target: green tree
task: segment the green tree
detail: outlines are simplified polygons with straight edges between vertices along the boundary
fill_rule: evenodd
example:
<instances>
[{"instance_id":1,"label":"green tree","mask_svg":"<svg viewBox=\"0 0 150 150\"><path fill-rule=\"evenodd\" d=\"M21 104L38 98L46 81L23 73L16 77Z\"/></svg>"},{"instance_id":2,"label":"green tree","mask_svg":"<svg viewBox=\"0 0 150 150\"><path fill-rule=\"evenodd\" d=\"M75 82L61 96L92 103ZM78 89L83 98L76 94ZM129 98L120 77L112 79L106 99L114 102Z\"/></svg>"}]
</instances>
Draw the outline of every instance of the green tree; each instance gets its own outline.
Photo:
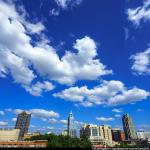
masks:
<instances>
[{"instance_id":1,"label":"green tree","mask_svg":"<svg viewBox=\"0 0 150 150\"><path fill-rule=\"evenodd\" d=\"M91 142L86 138L72 138L68 136L57 135L51 134L46 134L44 135L34 136L29 139L25 139L28 140L32 141L37 140L47 140L48 142L48 143L47 147L50 148L91 148L92 146Z\"/></svg>"}]
</instances>

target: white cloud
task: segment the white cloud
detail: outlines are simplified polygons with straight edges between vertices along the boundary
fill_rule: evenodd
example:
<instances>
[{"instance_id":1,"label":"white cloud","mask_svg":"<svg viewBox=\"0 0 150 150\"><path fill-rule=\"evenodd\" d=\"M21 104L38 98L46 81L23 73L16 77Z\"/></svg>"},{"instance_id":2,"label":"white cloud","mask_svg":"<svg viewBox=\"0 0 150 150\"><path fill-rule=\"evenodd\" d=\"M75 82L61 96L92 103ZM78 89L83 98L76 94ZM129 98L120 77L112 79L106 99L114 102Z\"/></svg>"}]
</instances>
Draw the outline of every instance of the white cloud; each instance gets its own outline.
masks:
<instances>
[{"instance_id":1,"label":"white cloud","mask_svg":"<svg viewBox=\"0 0 150 150\"><path fill-rule=\"evenodd\" d=\"M50 123L57 123L59 121L57 119L53 118L52 118L47 121Z\"/></svg>"},{"instance_id":2,"label":"white cloud","mask_svg":"<svg viewBox=\"0 0 150 150\"><path fill-rule=\"evenodd\" d=\"M143 109L139 109L141 108L137 109L136 111L141 112L145 110Z\"/></svg>"},{"instance_id":3,"label":"white cloud","mask_svg":"<svg viewBox=\"0 0 150 150\"><path fill-rule=\"evenodd\" d=\"M122 94L119 94L115 96L110 98L109 100L109 104L112 105L124 104L131 103L135 102L140 101L147 98L150 94L150 93L144 90L136 88L135 86L134 88L123 92Z\"/></svg>"},{"instance_id":4,"label":"white cloud","mask_svg":"<svg viewBox=\"0 0 150 150\"><path fill-rule=\"evenodd\" d=\"M30 34L32 33L33 34L40 34L45 28L45 26L40 22L39 22L35 24L31 24L33 23L26 22L26 24L25 24L27 29Z\"/></svg>"},{"instance_id":5,"label":"white cloud","mask_svg":"<svg viewBox=\"0 0 150 150\"><path fill-rule=\"evenodd\" d=\"M24 111L30 112L33 117L42 118L46 118L57 117L55 118L59 117L59 113L56 112L43 109L29 109L31 110L26 110ZM17 114L25 110L20 109L16 109L12 111Z\"/></svg>"},{"instance_id":6,"label":"white cloud","mask_svg":"<svg viewBox=\"0 0 150 150\"><path fill-rule=\"evenodd\" d=\"M44 81L44 83L38 82L30 87L29 86L25 86L25 90L29 92L31 95L36 96L42 96L40 95L44 92L43 91L45 92L50 91L54 89L54 85L51 83L47 81Z\"/></svg>"},{"instance_id":7,"label":"white cloud","mask_svg":"<svg viewBox=\"0 0 150 150\"><path fill-rule=\"evenodd\" d=\"M85 106L102 105L100 104L109 105L118 105L136 102L147 98L150 94L150 93L144 90L134 87L131 89L127 89L121 81L118 81L113 80L109 81L103 81L100 85L95 87L92 89L88 89L87 86L79 87L73 87L66 89L61 92L53 94L54 97L58 97L65 100L74 102L77 104Z\"/></svg>"},{"instance_id":8,"label":"white cloud","mask_svg":"<svg viewBox=\"0 0 150 150\"><path fill-rule=\"evenodd\" d=\"M61 123L66 125L67 124L67 120L60 120L60 124Z\"/></svg>"},{"instance_id":9,"label":"white cloud","mask_svg":"<svg viewBox=\"0 0 150 150\"><path fill-rule=\"evenodd\" d=\"M78 126L83 126L81 125L86 124L84 122L76 121L75 120L75 124Z\"/></svg>"},{"instance_id":10,"label":"white cloud","mask_svg":"<svg viewBox=\"0 0 150 150\"><path fill-rule=\"evenodd\" d=\"M133 64L131 68L135 74L142 75L146 74L150 74L150 48L149 48L143 52L137 53L133 55L131 55L130 59L134 60L133 61Z\"/></svg>"},{"instance_id":11,"label":"white cloud","mask_svg":"<svg viewBox=\"0 0 150 150\"><path fill-rule=\"evenodd\" d=\"M144 0L143 6L137 7L138 8L128 9L127 11L128 19L133 22L136 26L137 28L143 20L143 22L145 22L150 20L150 1L148 0Z\"/></svg>"},{"instance_id":12,"label":"white cloud","mask_svg":"<svg viewBox=\"0 0 150 150\"><path fill-rule=\"evenodd\" d=\"M115 108L111 110L114 112L119 113L123 112L122 109L117 109Z\"/></svg>"},{"instance_id":13,"label":"white cloud","mask_svg":"<svg viewBox=\"0 0 150 150\"><path fill-rule=\"evenodd\" d=\"M35 41L30 34L37 34L40 38L43 34L39 34L45 29L45 26L40 22L35 23L31 23L25 19L25 15L20 15L16 10L14 4L8 4L4 1L0 1L0 34L1 32L0 41L0 57L3 59L0 59L0 77L7 77L10 73L16 83L20 83L26 90L32 94L37 96L42 94L42 90L37 92L41 93L39 94L33 94L35 92L33 88L35 85L32 86L34 78L36 80L38 75L41 79L55 81L62 84L72 84L79 80L97 80L100 76L110 74L112 73L112 70L107 70L105 65L103 65L97 57L97 46L94 40L87 36L81 39L77 39L73 46L74 49L76 49L76 52L66 51L65 55L61 57L57 54L55 49L50 45L48 39L41 39L41 41ZM34 42L34 46L30 43ZM94 72L90 70L95 70Z\"/></svg>"},{"instance_id":14,"label":"white cloud","mask_svg":"<svg viewBox=\"0 0 150 150\"><path fill-rule=\"evenodd\" d=\"M112 121L116 119L109 117L107 117L109 118L105 117L97 117L96 120L101 121L107 122L108 121Z\"/></svg>"},{"instance_id":15,"label":"white cloud","mask_svg":"<svg viewBox=\"0 0 150 150\"><path fill-rule=\"evenodd\" d=\"M5 115L4 111L0 111L0 115L4 116Z\"/></svg>"},{"instance_id":16,"label":"white cloud","mask_svg":"<svg viewBox=\"0 0 150 150\"><path fill-rule=\"evenodd\" d=\"M13 111L12 108L6 108L5 111L8 112L12 112Z\"/></svg>"},{"instance_id":17,"label":"white cloud","mask_svg":"<svg viewBox=\"0 0 150 150\"><path fill-rule=\"evenodd\" d=\"M83 0L56 0L54 1L58 4L57 5L63 9L68 9L70 7L74 7L79 5L79 3L80 5Z\"/></svg>"},{"instance_id":18,"label":"white cloud","mask_svg":"<svg viewBox=\"0 0 150 150\"><path fill-rule=\"evenodd\" d=\"M150 124L143 124L135 126L137 130L145 131L149 132L150 130Z\"/></svg>"},{"instance_id":19,"label":"white cloud","mask_svg":"<svg viewBox=\"0 0 150 150\"><path fill-rule=\"evenodd\" d=\"M31 114L32 114L36 117L44 117L42 118L46 117L44 118L55 117L59 117L59 114L53 111L49 111L42 109L30 109Z\"/></svg>"},{"instance_id":20,"label":"white cloud","mask_svg":"<svg viewBox=\"0 0 150 150\"><path fill-rule=\"evenodd\" d=\"M120 118L122 116L119 114L115 114L115 116L116 118Z\"/></svg>"},{"instance_id":21,"label":"white cloud","mask_svg":"<svg viewBox=\"0 0 150 150\"><path fill-rule=\"evenodd\" d=\"M2 70L0 66L0 72L1 72L0 74L3 74L3 76L7 76L5 75L11 73L12 77L13 75L14 80L16 83L20 83L24 85L27 85L31 83L31 82L35 77L35 75L34 75L32 70L29 69L27 64L28 64L25 60L20 57L18 57L18 56L14 54L10 51L3 49L3 52L0 48L0 65L2 66Z\"/></svg>"},{"instance_id":22,"label":"white cloud","mask_svg":"<svg viewBox=\"0 0 150 150\"><path fill-rule=\"evenodd\" d=\"M16 122L17 120L17 118L12 118L12 122Z\"/></svg>"},{"instance_id":23,"label":"white cloud","mask_svg":"<svg viewBox=\"0 0 150 150\"><path fill-rule=\"evenodd\" d=\"M52 16L58 16L60 14L60 10L59 9L57 10L53 8L53 9L49 11L49 15Z\"/></svg>"},{"instance_id":24,"label":"white cloud","mask_svg":"<svg viewBox=\"0 0 150 150\"><path fill-rule=\"evenodd\" d=\"M0 121L0 126L4 126L8 125L8 122Z\"/></svg>"}]
</instances>

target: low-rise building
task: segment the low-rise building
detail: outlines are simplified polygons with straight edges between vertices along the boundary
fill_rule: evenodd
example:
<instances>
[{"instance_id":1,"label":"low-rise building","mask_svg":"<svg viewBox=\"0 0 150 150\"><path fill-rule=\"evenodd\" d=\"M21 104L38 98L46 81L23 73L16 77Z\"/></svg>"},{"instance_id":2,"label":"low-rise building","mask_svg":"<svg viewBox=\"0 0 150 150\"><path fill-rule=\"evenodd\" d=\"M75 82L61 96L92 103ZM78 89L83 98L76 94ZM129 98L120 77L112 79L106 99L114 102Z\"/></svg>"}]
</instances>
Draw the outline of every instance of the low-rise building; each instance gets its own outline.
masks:
<instances>
[{"instance_id":1,"label":"low-rise building","mask_svg":"<svg viewBox=\"0 0 150 150\"><path fill-rule=\"evenodd\" d=\"M112 140L116 142L120 142L125 140L125 136L124 132L117 128L114 128L111 130L112 134Z\"/></svg>"},{"instance_id":2,"label":"low-rise building","mask_svg":"<svg viewBox=\"0 0 150 150\"><path fill-rule=\"evenodd\" d=\"M18 141L20 133L20 129L0 129L0 142L11 141Z\"/></svg>"},{"instance_id":3,"label":"low-rise building","mask_svg":"<svg viewBox=\"0 0 150 150\"><path fill-rule=\"evenodd\" d=\"M14 142L16 141L11 142L13 141L5 142L0 142L0 148L46 148L47 146L47 141L43 140L45 141L41 140L43 141L38 140L40 141L20 141L16 142L18 141Z\"/></svg>"}]
</instances>

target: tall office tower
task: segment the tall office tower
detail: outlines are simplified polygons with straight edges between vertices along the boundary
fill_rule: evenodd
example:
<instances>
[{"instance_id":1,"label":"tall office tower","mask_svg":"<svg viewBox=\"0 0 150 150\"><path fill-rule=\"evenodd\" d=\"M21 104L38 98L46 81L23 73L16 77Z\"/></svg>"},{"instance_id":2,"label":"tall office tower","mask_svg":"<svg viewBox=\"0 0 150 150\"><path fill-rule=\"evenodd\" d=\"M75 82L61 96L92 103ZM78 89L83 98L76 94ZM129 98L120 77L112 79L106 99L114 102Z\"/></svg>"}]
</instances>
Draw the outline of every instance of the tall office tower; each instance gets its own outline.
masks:
<instances>
[{"instance_id":1,"label":"tall office tower","mask_svg":"<svg viewBox=\"0 0 150 150\"><path fill-rule=\"evenodd\" d=\"M29 125L30 123L31 113L29 113L25 111L22 112L18 114L18 115L16 124L15 129L20 129L19 141L20 140L22 140L24 136L24 133L25 135L28 131Z\"/></svg>"},{"instance_id":2,"label":"tall office tower","mask_svg":"<svg viewBox=\"0 0 150 150\"><path fill-rule=\"evenodd\" d=\"M67 131L67 135L73 138L77 136L76 133L76 125L74 119L73 114L71 111L68 118Z\"/></svg>"},{"instance_id":3,"label":"tall office tower","mask_svg":"<svg viewBox=\"0 0 150 150\"><path fill-rule=\"evenodd\" d=\"M125 114L124 116L123 114L122 120L124 131L126 140L138 139L137 138L137 136L134 125L133 124L132 120L129 115L130 114Z\"/></svg>"}]
</instances>

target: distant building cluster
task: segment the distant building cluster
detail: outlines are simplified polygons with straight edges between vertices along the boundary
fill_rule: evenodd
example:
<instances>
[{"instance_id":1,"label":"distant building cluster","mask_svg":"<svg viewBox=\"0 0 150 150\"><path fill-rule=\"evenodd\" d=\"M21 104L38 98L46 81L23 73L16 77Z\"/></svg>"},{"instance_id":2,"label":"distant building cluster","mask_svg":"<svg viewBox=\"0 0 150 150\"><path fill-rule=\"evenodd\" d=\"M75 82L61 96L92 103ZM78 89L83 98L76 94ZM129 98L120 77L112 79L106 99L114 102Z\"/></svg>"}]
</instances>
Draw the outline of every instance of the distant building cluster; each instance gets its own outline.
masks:
<instances>
[{"instance_id":1,"label":"distant building cluster","mask_svg":"<svg viewBox=\"0 0 150 150\"><path fill-rule=\"evenodd\" d=\"M118 128L111 128L111 127L107 125L103 125L85 124L80 128L80 138L86 138L90 140L93 145L104 145L113 146L118 144L123 141L125 141L131 143L131 144L138 141L145 140L150 140L150 132L140 131L136 132L134 125L131 118L128 113L122 116L123 131ZM24 139L29 139L33 136L37 136L41 134L39 132L29 133L28 134L29 124L30 126L31 113L24 111L20 113L19 112L17 119L16 124L14 129L0 129L0 147L46 147L47 143L47 141L32 141L25 142ZM61 135L66 136L73 138L77 137L77 126L72 112L70 112L67 122L67 129L62 132Z\"/></svg>"},{"instance_id":2,"label":"distant building cluster","mask_svg":"<svg viewBox=\"0 0 150 150\"><path fill-rule=\"evenodd\" d=\"M150 140L150 132L148 132L140 131L136 132L134 125L130 116L128 115L130 114L126 114L122 116L123 132L121 129L117 128L111 128L110 126L104 125L100 125L100 126L92 124L83 124L80 130L80 138L88 138L94 146L95 145L107 145L112 146L124 141L131 144L134 143L135 143L140 140ZM69 114L67 126L67 130L64 130L61 134L65 136L76 137L77 130L72 112Z\"/></svg>"}]
</instances>

